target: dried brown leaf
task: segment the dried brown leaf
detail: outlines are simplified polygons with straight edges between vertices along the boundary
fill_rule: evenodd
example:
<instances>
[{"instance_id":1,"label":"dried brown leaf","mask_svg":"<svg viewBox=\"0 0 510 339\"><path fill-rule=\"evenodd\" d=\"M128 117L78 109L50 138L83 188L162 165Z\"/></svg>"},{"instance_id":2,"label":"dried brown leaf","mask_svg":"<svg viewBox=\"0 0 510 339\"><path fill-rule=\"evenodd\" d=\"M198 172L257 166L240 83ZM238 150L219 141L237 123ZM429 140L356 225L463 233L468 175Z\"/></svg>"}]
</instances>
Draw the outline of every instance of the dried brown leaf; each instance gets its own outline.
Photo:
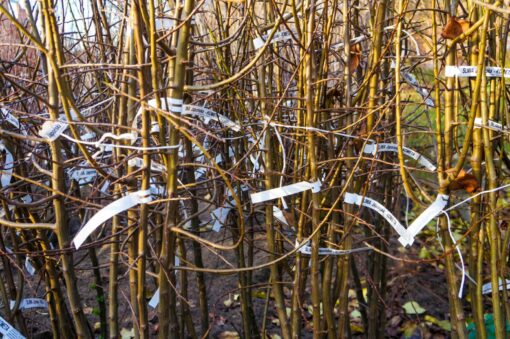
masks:
<instances>
[{"instance_id":1,"label":"dried brown leaf","mask_svg":"<svg viewBox=\"0 0 510 339\"><path fill-rule=\"evenodd\" d=\"M463 29L461 23L460 24L456 17L450 17L446 25L441 33L441 36L445 39L450 39L452 40L459 36L459 35L463 33Z\"/></svg>"},{"instance_id":2,"label":"dried brown leaf","mask_svg":"<svg viewBox=\"0 0 510 339\"><path fill-rule=\"evenodd\" d=\"M359 67L361 59L361 55L362 49L361 51L361 46L358 42L358 44L355 44L351 45L350 50L350 61L348 67L349 67L349 71L351 74L355 72L358 67Z\"/></svg>"},{"instance_id":3,"label":"dried brown leaf","mask_svg":"<svg viewBox=\"0 0 510 339\"><path fill-rule=\"evenodd\" d=\"M478 181L474 175L468 173L462 169L454 180L448 186L451 191L460 190L464 190L469 193L473 193L479 191L480 187ZM451 169L446 172L450 173L455 169Z\"/></svg>"},{"instance_id":4,"label":"dried brown leaf","mask_svg":"<svg viewBox=\"0 0 510 339\"><path fill-rule=\"evenodd\" d=\"M471 22L464 19L459 19L457 20L460 25L461 25L462 31L464 34L471 26Z\"/></svg>"}]
</instances>

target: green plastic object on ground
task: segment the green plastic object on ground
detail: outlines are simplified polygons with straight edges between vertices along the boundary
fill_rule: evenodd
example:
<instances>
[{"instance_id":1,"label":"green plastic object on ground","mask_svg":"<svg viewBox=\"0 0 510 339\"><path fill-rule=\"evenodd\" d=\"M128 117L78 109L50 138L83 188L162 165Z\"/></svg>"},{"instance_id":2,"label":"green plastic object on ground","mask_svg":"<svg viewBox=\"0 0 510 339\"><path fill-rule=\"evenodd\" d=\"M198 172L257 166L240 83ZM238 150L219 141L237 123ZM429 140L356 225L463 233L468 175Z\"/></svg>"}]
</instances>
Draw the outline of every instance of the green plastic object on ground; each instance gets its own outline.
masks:
<instances>
[{"instance_id":1,"label":"green plastic object on ground","mask_svg":"<svg viewBox=\"0 0 510 339\"><path fill-rule=\"evenodd\" d=\"M494 321L493 316L493 314L485 314L484 317L484 321L486 329L486 334L488 339L494 339L496 338ZM475 339L477 338L477 334L475 324L472 322L470 322L467 328L468 332L468 338L471 339ZM507 334L510 334L510 324L508 321L506 324L506 330Z\"/></svg>"}]
</instances>

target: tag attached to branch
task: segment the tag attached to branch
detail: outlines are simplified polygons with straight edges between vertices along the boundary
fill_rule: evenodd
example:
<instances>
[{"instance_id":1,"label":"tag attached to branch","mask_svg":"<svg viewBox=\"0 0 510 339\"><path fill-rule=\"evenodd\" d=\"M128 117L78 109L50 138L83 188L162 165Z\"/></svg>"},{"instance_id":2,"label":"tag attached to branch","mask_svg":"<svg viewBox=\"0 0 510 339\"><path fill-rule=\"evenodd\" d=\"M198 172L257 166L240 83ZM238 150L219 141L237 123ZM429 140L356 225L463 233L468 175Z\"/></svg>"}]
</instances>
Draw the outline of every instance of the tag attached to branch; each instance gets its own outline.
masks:
<instances>
[{"instance_id":1,"label":"tag attached to branch","mask_svg":"<svg viewBox=\"0 0 510 339\"><path fill-rule=\"evenodd\" d=\"M345 193L344 202L348 204L354 204L359 206L363 206L369 208L373 210L379 214L393 227L396 232L400 235L399 241L404 246L411 242L412 244L412 239L403 225L402 226L395 216L380 203L370 198L361 196L357 194L351 193ZM404 239L402 242L400 239Z\"/></svg>"},{"instance_id":2,"label":"tag attached to branch","mask_svg":"<svg viewBox=\"0 0 510 339\"><path fill-rule=\"evenodd\" d=\"M320 180L315 181L317 182L312 183L305 181L300 182L293 184L272 189L256 193L251 194L251 199L253 204L284 197L290 195L300 193L307 190L311 190L313 194L320 192L321 188L321 184Z\"/></svg>"},{"instance_id":3,"label":"tag attached to branch","mask_svg":"<svg viewBox=\"0 0 510 339\"><path fill-rule=\"evenodd\" d=\"M486 126L484 125L483 124L482 118L475 118L474 124L474 128L476 129L484 127L495 131L502 132L507 129L505 128L504 128L502 124L496 122L491 120L488 120L488 122Z\"/></svg>"},{"instance_id":4,"label":"tag attached to branch","mask_svg":"<svg viewBox=\"0 0 510 339\"><path fill-rule=\"evenodd\" d=\"M42 126L42 127L38 134L42 137L50 141L54 141L55 140L67 129L68 125L68 124L62 121L46 121Z\"/></svg>"},{"instance_id":5,"label":"tag attached to branch","mask_svg":"<svg viewBox=\"0 0 510 339\"><path fill-rule=\"evenodd\" d=\"M78 233L73 240L73 241L77 250L81 246L92 232L104 222L114 216L139 204L147 203L152 201L150 190L145 191L139 191L130 193L122 198L115 201L106 206L94 215Z\"/></svg>"},{"instance_id":6,"label":"tag attached to branch","mask_svg":"<svg viewBox=\"0 0 510 339\"><path fill-rule=\"evenodd\" d=\"M407 232L411 238L410 237L411 242L406 245L412 245L414 241L414 237L434 218L441 213L448 203L449 197L448 195L438 194L435 201L414 220L411 225L407 228ZM398 239L402 243L406 240L402 237Z\"/></svg>"},{"instance_id":7,"label":"tag attached to branch","mask_svg":"<svg viewBox=\"0 0 510 339\"><path fill-rule=\"evenodd\" d=\"M490 281L482 286L482 294L484 295L492 293L492 284ZM498 281L499 290L502 291L505 286L505 284L501 278L499 278ZM507 290L510 289L510 280L506 279L506 288Z\"/></svg>"},{"instance_id":8,"label":"tag attached to branch","mask_svg":"<svg viewBox=\"0 0 510 339\"><path fill-rule=\"evenodd\" d=\"M81 185L89 183L97 176L97 173L95 169L91 168L80 168L82 169L78 169L72 173L71 178L72 179L77 181L79 185Z\"/></svg>"},{"instance_id":9,"label":"tag attached to branch","mask_svg":"<svg viewBox=\"0 0 510 339\"><path fill-rule=\"evenodd\" d=\"M241 126L224 116L212 110L203 107L192 105L184 105L182 115L192 115L204 118L204 123L208 124L210 120L214 120L231 129L238 132L241 130Z\"/></svg>"},{"instance_id":10,"label":"tag attached to branch","mask_svg":"<svg viewBox=\"0 0 510 339\"><path fill-rule=\"evenodd\" d=\"M6 187L10 184L12 177L13 170L14 164L14 159L12 154L8 149L3 143L4 142L0 142L0 151L5 151L6 154L5 157L4 169L1 171L1 175L0 180L2 187Z\"/></svg>"},{"instance_id":11,"label":"tag attached to branch","mask_svg":"<svg viewBox=\"0 0 510 339\"><path fill-rule=\"evenodd\" d=\"M22 127L18 119L11 113L6 109L0 108L0 112L5 120L15 127L16 129L20 130L21 133L25 135L27 134L26 130L23 128Z\"/></svg>"},{"instance_id":12,"label":"tag attached to branch","mask_svg":"<svg viewBox=\"0 0 510 339\"><path fill-rule=\"evenodd\" d=\"M378 144L367 144L362 152L369 154L375 155L376 153L383 152L393 152L398 153L398 145L389 143L380 143ZM435 171L437 168L431 161L419 153L407 147L403 147L403 154L413 159L418 161L419 164L431 171Z\"/></svg>"},{"instance_id":13,"label":"tag attached to branch","mask_svg":"<svg viewBox=\"0 0 510 339\"><path fill-rule=\"evenodd\" d=\"M135 157L128 160L128 166L131 167L135 167L139 168L143 167L143 159L139 157ZM156 172L166 172L166 170L165 166L154 161L151 161L151 171Z\"/></svg>"},{"instance_id":14,"label":"tag attached to branch","mask_svg":"<svg viewBox=\"0 0 510 339\"><path fill-rule=\"evenodd\" d=\"M148 304L151 308L155 309L158 305L160 300L160 289L158 288L155 292L153 296L151 298ZM180 265L180 261L179 257L175 256L175 264L174 266L176 267Z\"/></svg>"},{"instance_id":15,"label":"tag attached to branch","mask_svg":"<svg viewBox=\"0 0 510 339\"><path fill-rule=\"evenodd\" d=\"M290 226L282 210L276 206L273 206L273 216L282 223L287 226Z\"/></svg>"},{"instance_id":16,"label":"tag attached to branch","mask_svg":"<svg viewBox=\"0 0 510 339\"><path fill-rule=\"evenodd\" d=\"M154 309L158 306L160 298L160 289L158 288L155 292L153 296L151 298L148 304L150 307Z\"/></svg>"},{"instance_id":17,"label":"tag attached to branch","mask_svg":"<svg viewBox=\"0 0 510 339\"><path fill-rule=\"evenodd\" d=\"M212 220L214 220L214 225L213 223L212 229L215 233L220 231L222 226L226 223L227 218L229 214L232 209L232 207L219 207L210 213Z\"/></svg>"},{"instance_id":18,"label":"tag attached to branch","mask_svg":"<svg viewBox=\"0 0 510 339\"><path fill-rule=\"evenodd\" d=\"M286 31L281 31L274 34L273 38L271 39L271 43L274 43L291 39L292 37L291 33L289 31L285 30ZM256 50L259 49L264 46L265 42L267 41L268 35L263 35L262 37L258 37L253 40L254 47Z\"/></svg>"},{"instance_id":19,"label":"tag attached to branch","mask_svg":"<svg viewBox=\"0 0 510 339\"><path fill-rule=\"evenodd\" d=\"M477 77L478 66L445 66L445 77ZM510 68L492 67L485 67L486 75L488 77L502 77L504 73L505 78L510 77Z\"/></svg>"},{"instance_id":20,"label":"tag attached to branch","mask_svg":"<svg viewBox=\"0 0 510 339\"><path fill-rule=\"evenodd\" d=\"M318 255L321 256L333 255L337 256L341 255L345 255L349 254L353 252L353 250L338 250L330 248L323 247L319 247L318 251ZM309 243L307 243L298 249L298 253L299 252L305 255L311 255L312 253L312 248ZM296 247L300 246L299 245L296 241ZM364 248L361 250L366 250L370 248ZM359 251L359 249L356 250Z\"/></svg>"},{"instance_id":21,"label":"tag attached to branch","mask_svg":"<svg viewBox=\"0 0 510 339\"><path fill-rule=\"evenodd\" d=\"M433 203L417 217L407 229L398 221L396 217L381 204L373 199L367 197L363 197L357 194L349 193L345 193L344 202L350 204L355 204L360 206L364 206L373 210L379 214L388 221L388 222L400 236L398 240L404 246L408 246L413 244L415 236L434 218L446 207L449 197L446 195L439 194L436 198L435 202Z\"/></svg>"},{"instance_id":22,"label":"tag attached to branch","mask_svg":"<svg viewBox=\"0 0 510 339\"><path fill-rule=\"evenodd\" d=\"M36 271L36 270L32 264L32 260L27 256L25 260L25 268L30 275L33 276L35 275Z\"/></svg>"},{"instance_id":23,"label":"tag attached to branch","mask_svg":"<svg viewBox=\"0 0 510 339\"><path fill-rule=\"evenodd\" d=\"M36 308L43 308L47 309L48 307L47 301L43 299L39 298L25 298L27 299L22 299L19 305L19 310L24 310ZM14 300L10 300L10 309L12 310L14 307L16 302Z\"/></svg>"},{"instance_id":24,"label":"tag attached to branch","mask_svg":"<svg viewBox=\"0 0 510 339\"><path fill-rule=\"evenodd\" d=\"M435 104L433 99L431 98L430 91L420 86L414 74L405 72L401 72L402 75L404 80L415 89L415 90L422 98L427 107L435 107Z\"/></svg>"}]
</instances>

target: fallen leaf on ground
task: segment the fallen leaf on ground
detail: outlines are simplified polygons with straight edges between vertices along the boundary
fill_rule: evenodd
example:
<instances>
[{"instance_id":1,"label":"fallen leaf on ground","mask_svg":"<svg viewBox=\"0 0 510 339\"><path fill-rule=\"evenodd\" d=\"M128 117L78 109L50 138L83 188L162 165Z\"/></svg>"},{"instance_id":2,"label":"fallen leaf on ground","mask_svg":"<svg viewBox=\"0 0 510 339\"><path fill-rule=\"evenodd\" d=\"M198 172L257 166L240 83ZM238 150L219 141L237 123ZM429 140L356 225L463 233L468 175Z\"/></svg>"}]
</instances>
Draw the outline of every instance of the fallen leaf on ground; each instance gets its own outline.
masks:
<instances>
[{"instance_id":1,"label":"fallen leaf on ground","mask_svg":"<svg viewBox=\"0 0 510 339\"><path fill-rule=\"evenodd\" d=\"M434 317L429 315L425 315L424 320L427 322L429 322L436 325L446 331L451 331L451 323L447 320L438 320L438 319Z\"/></svg>"},{"instance_id":2,"label":"fallen leaf on ground","mask_svg":"<svg viewBox=\"0 0 510 339\"><path fill-rule=\"evenodd\" d=\"M409 322L404 323L402 327L404 337L407 338L411 338L417 329L417 327L418 327L416 323L408 321Z\"/></svg>"},{"instance_id":3,"label":"fallen leaf on ground","mask_svg":"<svg viewBox=\"0 0 510 339\"><path fill-rule=\"evenodd\" d=\"M259 290L255 290L257 291L253 291L252 294L253 297L261 299L266 299L267 297L267 296L266 292Z\"/></svg>"},{"instance_id":4,"label":"fallen leaf on ground","mask_svg":"<svg viewBox=\"0 0 510 339\"><path fill-rule=\"evenodd\" d=\"M120 334L121 335L121 339L130 339L135 337L134 328L129 329L123 328L122 327Z\"/></svg>"},{"instance_id":5,"label":"fallen leaf on ground","mask_svg":"<svg viewBox=\"0 0 510 339\"><path fill-rule=\"evenodd\" d=\"M404 310L406 314L422 314L426 311L418 302L414 301L407 301L402 307Z\"/></svg>"},{"instance_id":6,"label":"fallen leaf on ground","mask_svg":"<svg viewBox=\"0 0 510 339\"><path fill-rule=\"evenodd\" d=\"M228 299L224 300L223 303L225 307L230 308L232 305L234 301L231 297L230 293Z\"/></svg>"},{"instance_id":7,"label":"fallen leaf on ground","mask_svg":"<svg viewBox=\"0 0 510 339\"><path fill-rule=\"evenodd\" d=\"M350 324L351 331L354 333L362 333L364 332L363 327L357 324Z\"/></svg>"}]
</instances>

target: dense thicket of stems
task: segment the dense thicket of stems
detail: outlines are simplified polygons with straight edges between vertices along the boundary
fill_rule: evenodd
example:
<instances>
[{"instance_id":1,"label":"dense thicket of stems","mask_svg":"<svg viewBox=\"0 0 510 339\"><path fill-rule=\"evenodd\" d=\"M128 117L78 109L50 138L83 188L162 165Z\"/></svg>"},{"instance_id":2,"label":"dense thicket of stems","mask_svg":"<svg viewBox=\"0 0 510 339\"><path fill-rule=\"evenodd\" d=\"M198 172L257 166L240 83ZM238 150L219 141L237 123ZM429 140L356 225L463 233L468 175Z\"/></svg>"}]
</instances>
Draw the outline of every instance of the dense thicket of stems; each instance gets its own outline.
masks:
<instances>
[{"instance_id":1,"label":"dense thicket of stems","mask_svg":"<svg viewBox=\"0 0 510 339\"><path fill-rule=\"evenodd\" d=\"M0 233L2 317L27 336L33 336L32 316L56 337L121 337L131 327L135 338L179 338L216 336L227 327L245 338L346 338L358 335L373 338L388 337L392 326L403 332L424 317L397 322L393 305L420 297L422 290L396 297L394 291L412 279L427 279L422 276L394 278L404 269L442 270L445 304L441 326L452 338L487 337L492 317L497 338L504 338L510 315L507 286L510 236L507 211L510 165L508 141L509 98L505 72L510 14L500 1L366 0L287 0L283 2L243 0L83 0L77 1L0 1L0 148L1 190ZM415 235L408 227L438 197L448 196L448 203ZM97 213L110 215L78 249L72 239ZM33 297L44 298L49 307L44 317L23 310L23 300ZM286 194L259 202L253 194L272 189ZM131 199L142 199L119 211L107 204ZM60 123L66 125L53 138L43 131ZM293 183L305 188L288 194ZM407 235L415 242L403 247ZM351 201L353 193L362 201Z\"/></svg>"}]
</instances>

